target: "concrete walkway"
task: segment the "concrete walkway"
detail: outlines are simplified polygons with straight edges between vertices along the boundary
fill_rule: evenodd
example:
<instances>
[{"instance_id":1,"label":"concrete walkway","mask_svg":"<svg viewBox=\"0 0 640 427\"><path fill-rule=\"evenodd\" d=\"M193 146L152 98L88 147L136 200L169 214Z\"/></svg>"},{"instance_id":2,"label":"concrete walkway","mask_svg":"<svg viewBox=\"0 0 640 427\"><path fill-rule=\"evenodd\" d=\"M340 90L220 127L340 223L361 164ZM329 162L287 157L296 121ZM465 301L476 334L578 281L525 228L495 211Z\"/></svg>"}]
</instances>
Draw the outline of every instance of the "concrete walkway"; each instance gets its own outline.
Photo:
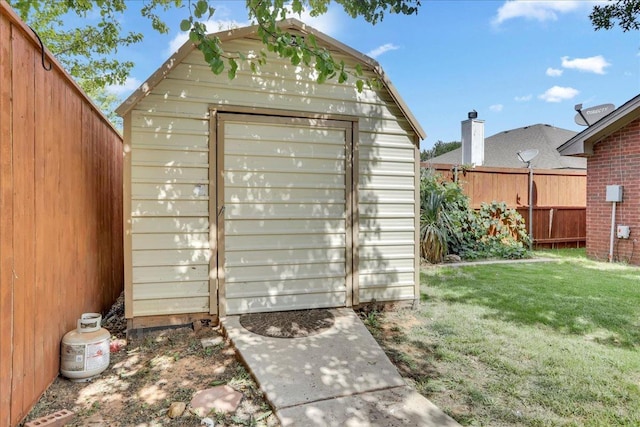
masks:
<instances>
[{"instance_id":1,"label":"concrete walkway","mask_svg":"<svg viewBox=\"0 0 640 427\"><path fill-rule=\"evenodd\" d=\"M231 316L221 319L222 327L270 402L283 426L318 427L333 427L460 426L456 422L441 411L427 399L408 386L353 310L343 308L331 310L335 317L335 324L331 329L309 337L288 339L267 337L251 333L240 325L239 316Z\"/></svg>"}]
</instances>

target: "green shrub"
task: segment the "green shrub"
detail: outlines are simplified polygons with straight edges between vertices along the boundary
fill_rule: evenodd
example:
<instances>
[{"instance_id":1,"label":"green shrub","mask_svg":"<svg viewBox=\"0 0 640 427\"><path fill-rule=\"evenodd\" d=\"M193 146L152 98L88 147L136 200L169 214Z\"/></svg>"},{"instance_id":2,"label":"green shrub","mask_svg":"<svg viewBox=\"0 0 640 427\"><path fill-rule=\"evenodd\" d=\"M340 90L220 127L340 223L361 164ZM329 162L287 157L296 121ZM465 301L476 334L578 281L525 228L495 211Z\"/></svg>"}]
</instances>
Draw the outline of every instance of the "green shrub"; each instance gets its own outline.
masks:
<instances>
[{"instance_id":1,"label":"green shrub","mask_svg":"<svg viewBox=\"0 0 640 427\"><path fill-rule=\"evenodd\" d=\"M495 258L516 259L526 257L529 239L522 216L514 209L508 208L504 202L493 202L489 204L483 203L479 211L474 212L474 221L467 231L465 243L459 255L464 258L470 259L479 258Z\"/></svg>"},{"instance_id":2,"label":"green shrub","mask_svg":"<svg viewBox=\"0 0 640 427\"><path fill-rule=\"evenodd\" d=\"M442 262L444 255L448 254L447 235L448 229L450 228L449 221L446 210L444 208L444 195L438 192L433 191L427 193L421 200L420 234L421 238L421 256L432 263L437 263Z\"/></svg>"},{"instance_id":3,"label":"green shrub","mask_svg":"<svg viewBox=\"0 0 640 427\"><path fill-rule=\"evenodd\" d=\"M458 183L443 180L441 175L430 169L423 169L421 173L420 197L421 201L421 256L433 263L441 262L445 254L455 254L465 259L490 258L504 258L511 259L526 257L529 240L522 217L513 209L508 208L504 202L483 203L477 212L469 207L469 200Z\"/></svg>"}]
</instances>

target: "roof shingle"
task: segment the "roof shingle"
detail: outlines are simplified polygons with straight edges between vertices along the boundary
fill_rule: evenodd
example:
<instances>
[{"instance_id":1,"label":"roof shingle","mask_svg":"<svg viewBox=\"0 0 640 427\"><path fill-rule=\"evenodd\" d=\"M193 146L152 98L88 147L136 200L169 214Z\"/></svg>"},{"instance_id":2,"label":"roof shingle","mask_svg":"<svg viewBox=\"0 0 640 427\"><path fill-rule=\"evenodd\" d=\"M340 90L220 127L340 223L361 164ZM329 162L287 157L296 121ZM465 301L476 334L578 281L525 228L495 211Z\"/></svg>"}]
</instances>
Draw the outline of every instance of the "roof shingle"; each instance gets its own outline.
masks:
<instances>
[{"instance_id":1,"label":"roof shingle","mask_svg":"<svg viewBox=\"0 0 640 427\"><path fill-rule=\"evenodd\" d=\"M573 137L576 132L551 126L546 124L537 124L501 132L485 138L484 164L481 166L514 168L527 167L519 159L516 152L528 149L539 149L539 155L532 160L531 164L534 169L586 169L586 159L560 155L557 148ZM431 163L460 164L462 160L461 148L454 150L429 160Z\"/></svg>"}]
</instances>

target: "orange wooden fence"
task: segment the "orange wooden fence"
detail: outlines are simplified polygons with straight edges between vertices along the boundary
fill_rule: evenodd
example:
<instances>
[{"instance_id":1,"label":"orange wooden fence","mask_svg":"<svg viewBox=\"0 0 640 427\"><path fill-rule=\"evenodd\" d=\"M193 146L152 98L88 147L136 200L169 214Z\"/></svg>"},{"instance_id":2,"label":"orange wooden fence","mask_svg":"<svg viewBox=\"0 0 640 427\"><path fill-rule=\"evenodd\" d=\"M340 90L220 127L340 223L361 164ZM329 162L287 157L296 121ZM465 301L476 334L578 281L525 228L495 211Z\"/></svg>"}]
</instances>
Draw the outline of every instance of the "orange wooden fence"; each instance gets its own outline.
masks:
<instances>
[{"instance_id":1,"label":"orange wooden fence","mask_svg":"<svg viewBox=\"0 0 640 427\"><path fill-rule=\"evenodd\" d=\"M586 171L566 170L534 169L533 178L533 236L536 247L584 246L586 241ZM478 209L483 202L488 203L493 201L504 202L510 207L517 209L527 223L529 216L528 208L529 202L529 171L525 168L476 167L468 170L458 169L451 165L425 162L421 166L430 168L439 173L447 180L454 180L456 175L473 208Z\"/></svg>"},{"instance_id":2,"label":"orange wooden fence","mask_svg":"<svg viewBox=\"0 0 640 427\"><path fill-rule=\"evenodd\" d=\"M103 312L114 302L123 288L122 207L122 138L51 56L44 58L45 65L52 65L50 72L43 69L40 45L31 31L10 8L4 0L0 0L0 426L16 426L59 373L60 340L64 334L75 327L76 319L84 312Z\"/></svg>"}]
</instances>

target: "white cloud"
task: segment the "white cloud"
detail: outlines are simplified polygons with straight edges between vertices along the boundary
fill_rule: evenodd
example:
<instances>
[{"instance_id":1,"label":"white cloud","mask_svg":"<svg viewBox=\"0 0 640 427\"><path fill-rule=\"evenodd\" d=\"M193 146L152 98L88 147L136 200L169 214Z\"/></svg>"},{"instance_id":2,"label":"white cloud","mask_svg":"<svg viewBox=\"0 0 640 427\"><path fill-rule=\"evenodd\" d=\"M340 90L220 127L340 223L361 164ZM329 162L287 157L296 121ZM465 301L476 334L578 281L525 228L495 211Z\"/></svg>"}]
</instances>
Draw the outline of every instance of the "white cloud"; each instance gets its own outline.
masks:
<instances>
[{"instance_id":1,"label":"white cloud","mask_svg":"<svg viewBox=\"0 0 640 427\"><path fill-rule=\"evenodd\" d=\"M518 18L523 18L542 22L547 21L557 21L558 15L571 12L587 6L590 8L597 2L580 0L558 0L554 1L534 0L508 0L499 8L496 15L492 21L494 25L499 25L508 20Z\"/></svg>"},{"instance_id":2,"label":"white cloud","mask_svg":"<svg viewBox=\"0 0 640 427\"><path fill-rule=\"evenodd\" d=\"M340 24L341 20L339 16L336 12L336 9L330 7L326 13L316 17L311 17L306 10L300 15L292 13L287 17L299 19L299 20L319 31L336 38L341 28Z\"/></svg>"},{"instance_id":3,"label":"white cloud","mask_svg":"<svg viewBox=\"0 0 640 427\"><path fill-rule=\"evenodd\" d=\"M489 110L493 112L500 112L502 111L504 106L501 104L494 104L489 107Z\"/></svg>"},{"instance_id":4,"label":"white cloud","mask_svg":"<svg viewBox=\"0 0 640 427\"><path fill-rule=\"evenodd\" d=\"M562 62L562 67L570 69L576 69L580 71L587 72L591 72L597 74L605 74L605 68L611 65L602 55L595 56L586 58L579 58L571 59L567 56L561 58Z\"/></svg>"},{"instance_id":5,"label":"white cloud","mask_svg":"<svg viewBox=\"0 0 640 427\"><path fill-rule=\"evenodd\" d=\"M121 95L130 93L137 89L142 83L141 81L134 77L128 77L123 85L111 85L106 87L107 91L119 96Z\"/></svg>"},{"instance_id":6,"label":"white cloud","mask_svg":"<svg viewBox=\"0 0 640 427\"><path fill-rule=\"evenodd\" d=\"M569 87L554 86L537 97L547 102L557 103L564 100L568 100L573 98L579 94L579 90Z\"/></svg>"},{"instance_id":7,"label":"white cloud","mask_svg":"<svg viewBox=\"0 0 640 427\"><path fill-rule=\"evenodd\" d=\"M562 75L563 74L563 70L559 69L555 69L550 67L546 69L546 75L552 77L558 77Z\"/></svg>"},{"instance_id":8,"label":"white cloud","mask_svg":"<svg viewBox=\"0 0 640 427\"><path fill-rule=\"evenodd\" d=\"M367 57L368 56L372 58L376 58L385 53L389 51L398 50L400 47L391 43L387 43L385 44L380 46L374 49L367 53Z\"/></svg>"},{"instance_id":9,"label":"white cloud","mask_svg":"<svg viewBox=\"0 0 640 427\"><path fill-rule=\"evenodd\" d=\"M514 99L515 101L520 102L526 102L531 100L533 96L532 94L527 94L529 95L521 96L516 96Z\"/></svg>"}]
</instances>

